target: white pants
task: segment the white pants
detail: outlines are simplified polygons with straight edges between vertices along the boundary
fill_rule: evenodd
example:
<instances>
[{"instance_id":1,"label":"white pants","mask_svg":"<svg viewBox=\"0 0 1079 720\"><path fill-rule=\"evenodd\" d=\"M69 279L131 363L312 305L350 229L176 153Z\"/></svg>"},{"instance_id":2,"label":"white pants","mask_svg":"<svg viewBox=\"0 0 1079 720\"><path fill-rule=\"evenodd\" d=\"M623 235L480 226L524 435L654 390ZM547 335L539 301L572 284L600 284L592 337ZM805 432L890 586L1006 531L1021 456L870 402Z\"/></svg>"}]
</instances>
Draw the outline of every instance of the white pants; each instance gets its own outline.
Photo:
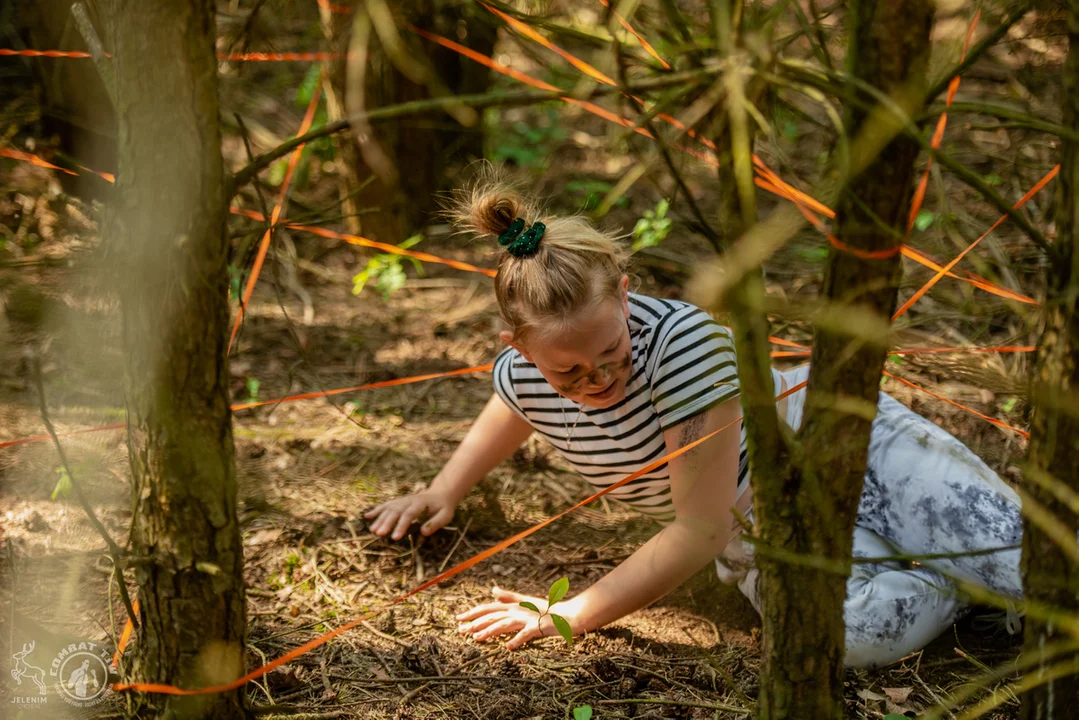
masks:
<instances>
[{"instance_id":1,"label":"white pants","mask_svg":"<svg viewBox=\"0 0 1079 720\"><path fill-rule=\"evenodd\" d=\"M1018 545L1021 541L1020 499L1014 491L955 437L881 392L870 441L866 476L853 538L853 556L858 558L966 552ZM923 566L907 567L899 563L854 563L843 608L846 630L846 666L859 668L886 665L924 646L952 624L962 607L957 597L954 583L945 576L960 578L1014 599L1022 595L1019 548L994 553L928 561ZM734 581L760 612L758 571L752 567L752 546L737 539L716 563L721 580ZM781 373L775 370L777 393L808 379L808 364ZM792 428L800 428L806 389L790 395L785 419ZM729 566L747 568L741 578Z\"/></svg>"}]
</instances>

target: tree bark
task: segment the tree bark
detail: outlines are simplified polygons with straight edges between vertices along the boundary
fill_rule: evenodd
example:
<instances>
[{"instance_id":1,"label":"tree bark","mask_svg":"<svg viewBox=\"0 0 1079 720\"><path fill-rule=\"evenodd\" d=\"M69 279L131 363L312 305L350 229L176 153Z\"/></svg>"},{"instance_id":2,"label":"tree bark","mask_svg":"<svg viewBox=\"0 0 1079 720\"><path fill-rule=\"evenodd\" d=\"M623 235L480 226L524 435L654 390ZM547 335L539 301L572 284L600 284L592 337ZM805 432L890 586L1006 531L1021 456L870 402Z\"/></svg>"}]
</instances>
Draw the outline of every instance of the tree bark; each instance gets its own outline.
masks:
<instances>
[{"instance_id":1,"label":"tree bark","mask_svg":"<svg viewBox=\"0 0 1079 720\"><path fill-rule=\"evenodd\" d=\"M1034 406L1025 490L1030 499L1060 521L1071 534L1079 527L1079 518L1046 485L1057 484L1065 490L1079 491L1079 457L1075 450L1079 437L1079 421L1073 397L1079 385L1079 248L1079 149L1075 141L1062 137L1061 166L1056 192L1057 237L1047 272L1047 291L1042 332L1037 348L1031 395ZM1041 524L1025 514L1023 548L1024 595L1028 600L1047 606L1055 612L1074 614L1079 608L1079 568ZM1079 701L1079 677L1070 673L1058 679L1049 679L1023 696L1022 711L1025 720L1055 720L1074 717ZM1070 0L1067 14L1069 48L1064 67L1063 125L1070 128L1079 127L1079 0ZM1079 653L1045 657L1044 650L1069 636L1056 625L1027 616L1025 626L1026 653L1041 658L1028 679L1038 680L1044 672L1061 662L1079 662Z\"/></svg>"},{"instance_id":2,"label":"tree bark","mask_svg":"<svg viewBox=\"0 0 1079 720\"><path fill-rule=\"evenodd\" d=\"M132 552L151 561L137 568L141 625L131 673L135 679L190 688L231 681L243 674L245 617L240 534L237 522L233 440L227 390L227 291L224 178L218 117L214 6L210 0L111 0L119 144L115 205L106 236L114 243L122 305L129 451L133 476ZM149 695L157 717L242 718L243 690L188 697Z\"/></svg>"},{"instance_id":3,"label":"tree bark","mask_svg":"<svg viewBox=\"0 0 1079 720\"><path fill-rule=\"evenodd\" d=\"M452 175L455 168L483 155L482 122L466 128L446 114L401 119L372 128L360 128L336 139L339 156L346 169L341 193L346 215L360 213L350 224L350 229L382 242L397 243L429 221L437 206L437 193L454 185ZM354 115L358 112L433 97L429 84L413 81L397 68L370 25L357 25L353 15L366 12L364 0L353 0L353 14L322 12L324 34L333 49L363 57L358 67L343 60L329 65L328 112L331 121ZM458 0L409 0L391 4L400 29L410 25L447 37L487 56L493 51L497 31L478 5ZM486 92L490 71L455 52L402 30L402 37L408 52L437 74L439 84L454 95ZM371 152L383 152L392 172L384 174L365 152L362 142L368 132L377 145Z\"/></svg>"},{"instance_id":4,"label":"tree bark","mask_svg":"<svg viewBox=\"0 0 1079 720\"><path fill-rule=\"evenodd\" d=\"M844 609L853 530L863 485L871 423L876 410L882 366L887 352L887 331L870 338L818 328L815 338L803 426L795 439L776 418L767 368L767 322L760 306L764 287L758 270L746 276L728 295L734 320L754 492L754 518L761 547L757 552L763 627L763 659L758 719L843 718ZM837 215L837 236L851 249L868 253L895 250L905 226L918 144L897 134L898 126L865 112L854 114L847 126L854 128L851 169ZM933 9L929 0L863 0L850 4L851 47L848 58L853 74L909 106L908 98L921 97ZM885 330L896 303L900 267L898 252L868 260L831 248L821 302L872 319ZM768 554L768 548L827 561L832 567L847 568L847 574L789 562ZM720 174L725 191L734 180L725 168ZM735 211L724 202L720 213L729 219Z\"/></svg>"}]
</instances>

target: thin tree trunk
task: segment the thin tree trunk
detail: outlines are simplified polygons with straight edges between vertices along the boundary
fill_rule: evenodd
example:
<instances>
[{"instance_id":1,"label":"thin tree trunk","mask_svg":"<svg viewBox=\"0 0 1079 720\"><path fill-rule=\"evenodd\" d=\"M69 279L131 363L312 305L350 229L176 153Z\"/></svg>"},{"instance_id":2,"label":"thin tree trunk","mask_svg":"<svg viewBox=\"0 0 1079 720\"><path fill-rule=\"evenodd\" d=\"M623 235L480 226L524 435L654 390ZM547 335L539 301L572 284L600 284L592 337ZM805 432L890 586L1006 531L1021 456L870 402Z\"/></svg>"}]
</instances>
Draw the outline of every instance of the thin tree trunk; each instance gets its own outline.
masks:
<instances>
[{"instance_id":1,"label":"thin tree trunk","mask_svg":"<svg viewBox=\"0 0 1079 720\"><path fill-rule=\"evenodd\" d=\"M380 241L397 243L429 221L437 206L437 193L454 185L452 171L483 154L482 122L466 128L445 113L361 128L336 139L339 156L346 170L341 193L346 214L361 213L349 221L350 229ZM337 7L355 6L352 14L322 10L324 33L333 50L354 53L354 60L334 62L329 68L328 109L331 122L366 110L433 97L429 84L415 82L400 71L378 39L376 30L362 17L357 24L353 15L366 12L364 0L351 0ZM483 93L488 85L489 71L480 64L403 29L411 25L451 39L487 56L493 51L497 32L485 12L474 3L457 0L409 0L392 4L407 51L436 73L440 85L453 94ZM369 153L383 153L390 172L382 172ZM368 132L378 146L365 151L362 143Z\"/></svg>"},{"instance_id":2,"label":"thin tree trunk","mask_svg":"<svg viewBox=\"0 0 1079 720\"><path fill-rule=\"evenodd\" d=\"M129 450L133 476L132 552L150 560L137 568L141 623L132 671L135 680L193 687L232 681L243 673L245 612L231 422L227 391L227 291L224 181L218 120L217 65L214 55L214 4L208 0L110 0L120 139L115 204L108 235L115 243L122 305ZM242 718L244 691L238 691L194 697L149 695L159 717Z\"/></svg>"},{"instance_id":3,"label":"thin tree trunk","mask_svg":"<svg viewBox=\"0 0 1079 720\"><path fill-rule=\"evenodd\" d=\"M1057 238L1052 259L1048 266L1044 326L1037 350L1031 393L1034 406L1028 472L1024 488L1032 502L1041 506L1062 523L1067 532L1074 534L1079 526L1079 519L1045 484L1058 484L1064 491L1079 492L1079 454L1075 453L1079 436L1079 421L1073 396L1079 386L1079 231L1079 148L1074 141L1062 138L1061 170L1056 191ZM1040 523L1032 521L1028 513L1024 522L1023 561L1025 598L1064 613L1074 614L1079 608L1079 569ZM1068 674L1058 679L1048 680L1022 697L1023 717L1027 720L1060 720L1074 717L1079 703L1079 676ZM1068 11L1069 48L1064 69L1063 125L1070 128L1079 127L1079 0L1070 0ZM1026 652L1035 658L1057 642L1072 638L1060 628L1027 616L1025 632ZM1031 673L1035 681L1057 663L1079 661L1079 655L1074 653L1043 659Z\"/></svg>"},{"instance_id":4,"label":"thin tree trunk","mask_svg":"<svg viewBox=\"0 0 1079 720\"><path fill-rule=\"evenodd\" d=\"M763 654L758 719L843 718L843 684L845 575L777 559L766 552L769 546L802 556L823 558L849 570L852 535L864 479L871 422L875 413L882 367L886 356L888 319L895 307L900 268L898 253L868 261L832 248L826 272L821 302L843 312L868 318L881 330L873 339L818 328L815 338L803 426L796 439L783 429L772 406L771 379L767 372L767 322L760 305L764 290L759 270L746 276L729 294L740 360L739 369L751 456L755 522L762 547L757 553L763 621ZM896 135L897 126L871 114L856 113L848 127L854 127L851 174L837 214L837 237L856 251L884 251L897 247L895 232L902 233L912 189L913 163L919 148L911 139ZM851 47L848 60L854 75L909 106L907 99L921 96L933 8L929 0L863 0L850 4ZM724 203L724 235L740 228L729 220L736 209ZM729 171L721 170L721 183L730 188L734 180Z\"/></svg>"}]
</instances>

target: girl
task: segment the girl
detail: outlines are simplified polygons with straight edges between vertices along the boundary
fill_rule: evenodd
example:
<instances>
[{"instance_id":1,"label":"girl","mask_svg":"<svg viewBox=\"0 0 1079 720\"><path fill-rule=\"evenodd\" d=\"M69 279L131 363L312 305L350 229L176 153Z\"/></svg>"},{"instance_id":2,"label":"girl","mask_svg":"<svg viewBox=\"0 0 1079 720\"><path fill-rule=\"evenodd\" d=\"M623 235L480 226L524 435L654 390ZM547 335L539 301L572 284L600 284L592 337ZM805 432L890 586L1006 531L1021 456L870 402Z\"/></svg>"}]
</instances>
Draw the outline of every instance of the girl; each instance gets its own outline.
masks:
<instances>
[{"instance_id":1,"label":"girl","mask_svg":"<svg viewBox=\"0 0 1079 720\"><path fill-rule=\"evenodd\" d=\"M503 250L494 287L505 329L499 336L508 346L494 364L494 393L457 450L426 491L386 502L366 513L373 533L400 540L413 522L426 515L420 531L427 536L449 522L458 503L481 478L520 447L534 431L544 436L586 480L599 489L741 417L735 352L731 333L701 310L685 302L657 299L629 292L625 256L615 240L596 230L582 217L547 217L506 185L482 180L460 205L458 219L467 229L497 237ZM732 428L612 493L613 497L656 519L663 528L600 581L557 606L576 635L599 628L659 599L711 561L724 582L736 582L759 611L760 603L750 544L740 541L732 507L752 519L745 433ZM856 557L959 552L1017 545L1021 528L1018 496L983 463L949 434L882 393L872 432L867 475L854 540ZM929 569L884 562L853 565L845 608L847 666L864 667L887 664L923 646L953 622L961 608L952 581ZM557 634L548 615L537 624L536 614L518 604L527 600L544 610L544 600L496 588L493 601L459 614L460 630L481 641L512 634L507 647L514 649L537 637ZM1020 596L1019 550L942 560L937 567L950 576L974 582L1012 597ZM780 413L792 428L800 426L805 390L780 401ZM773 374L777 394L807 379L808 366Z\"/></svg>"}]
</instances>

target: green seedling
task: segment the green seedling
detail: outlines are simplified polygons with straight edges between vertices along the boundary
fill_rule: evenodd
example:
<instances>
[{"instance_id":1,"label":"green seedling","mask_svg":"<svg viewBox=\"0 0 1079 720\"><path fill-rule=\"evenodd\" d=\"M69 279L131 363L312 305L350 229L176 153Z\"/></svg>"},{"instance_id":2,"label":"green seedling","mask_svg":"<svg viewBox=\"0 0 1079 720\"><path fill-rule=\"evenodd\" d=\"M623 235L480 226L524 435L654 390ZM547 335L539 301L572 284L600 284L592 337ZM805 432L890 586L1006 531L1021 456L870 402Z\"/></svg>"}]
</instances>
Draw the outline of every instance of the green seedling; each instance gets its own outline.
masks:
<instances>
[{"instance_id":1,"label":"green seedling","mask_svg":"<svg viewBox=\"0 0 1079 720\"><path fill-rule=\"evenodd\" d=\"M666 215L669 208L669 200L663 199L658 202L654 210L645 210L643 215L637 222L633 230L634 240L630 251L634 253L643 248L657 246L667 237L672 227L672 222Z\"/></svg>"},{"instance_id":2,"label":"green seedling","mask_svg":"<svg viewBox=\"0 0 1079 720\"><path fill-rule=\"evenodd\" d=\"M395 254L388 253L377 255L369 261L365 269L353 277L353 295L359 295L370 280L374 280L376 289L380 291L384 300L388 300L391 295L404 286L407 279L402 264L402 260L407 259L411 261L418 275L423 275L422 265L417 259ZM402 249L408 249L416 245L423 239L422 235L417 234L401 242L396 246Z\"/></svg>"},{"instance_id":3,"label":"green seedling","mask_svg":"<svg viewBox=\"0 0 1079 720\"><path fill-rule=\"evenodd\" d=\"M593 708L589 705L584 705L573 708L573 714L574 720L590 720L593 716Z\"/></svg>"},{"instance_id":4,"label":"green seedling","mask_svg":"<svg viewBox=\"0 0 1079 720\"><path fill-rule=\"evenodd\" d=\"M248 393L248 401L257 401L260 388L260 381L254 377L249 377L246 381L245 386Z\"/></svg>"},{"instance_id":5,"label":"green seedling","mask_svg":"<svg viewBox=\"0 0 1079 720\"><path fill-rule=\"evenodd\" d=\"M919 231L923 232L933 225L937 218L936 213L925 209L919 211L914 223L915 228Z\"/></svg>"},{"instance_id":6,"label":"green seedling","mask_svg":"<svg viewBox=\"0 0 1079 720\"><path fill-rule=\"evenodd\" d=\"M72 489L71 479L65 467L58 467L55 472L59 475L58 481L51 495L51 500L56 500L58 496L68 497Z\"/></svg>"},{"instance_id":7,"label":"green seedling","mask_svg":"<svg viewBox=\"0 0 1079 720\"><path fill-rule=\"evenodd\" d=\"M549 615L556 629L570 647L573 643L572 631L568 622L561 616L550 612L551 607L561 600L569 590L569 581L567 577L562 577L554 582L550 587L548 593L548 606L546 610L541 612L535 604L527 601L523 601L518 604L539 614L537 621L537 628L545 615ZM592 711L589 707L589 718Z\"/></svg>"}]
</instances>

